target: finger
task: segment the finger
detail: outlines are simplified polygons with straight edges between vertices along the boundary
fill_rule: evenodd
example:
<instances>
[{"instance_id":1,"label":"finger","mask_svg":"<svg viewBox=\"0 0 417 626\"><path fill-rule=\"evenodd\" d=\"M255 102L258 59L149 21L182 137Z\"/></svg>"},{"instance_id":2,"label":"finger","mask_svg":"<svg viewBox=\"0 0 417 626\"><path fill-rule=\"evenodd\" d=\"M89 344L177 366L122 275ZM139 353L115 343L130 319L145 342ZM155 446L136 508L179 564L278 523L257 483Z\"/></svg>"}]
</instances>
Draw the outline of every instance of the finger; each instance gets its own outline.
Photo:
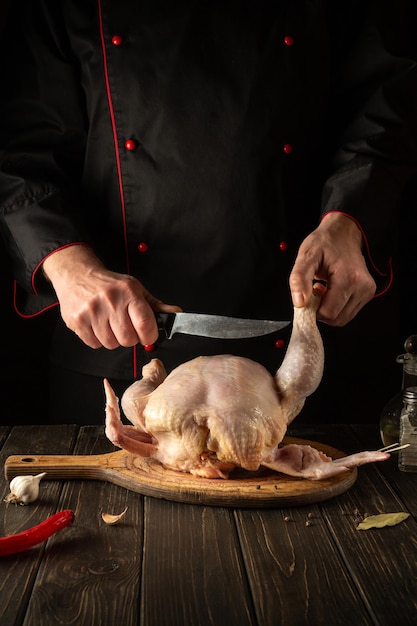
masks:
<instances>
[{"instance_id":1,"label":"finger","mask_svg":"<svg viewBox=\"0 0 417 626\"><path fill-rule=\"evenodd\" d=\"M97 321L92 325L92 329L98 341L101 345L107 349L112 350L118 348L121 344L119 339L117 335L113 330L108 320L104 322L98 323Z\"/></svg>"},{"instance_id":2,"label":"finger","mask_svg":"<svg viewBox=\"0 0 417 626\"><path fill-rule=\"evenodd\" d=\"M344 306L341 306L336 309L331 307L327 307L325 301L319 309L317 315L317 319L332 326L337 327L345 326L347 324L354 318L367 302L367 300L358 300L356 295L353 295L345 302Z\"/></svg>"},{"instance_id":3,"label":"finger","mask_svg":"<svg viewBox=\"0 0 417 626\"><path fill-rule=\"evenodd\" d=\"M140 339L128 315L126 313L126 318L122 322L119 320L110 320L110 328L114 336L115 344L114 344L112 339L109 335L109 342L113 342L113 346L106 344L109 349L120 346L128 348L128 347L132 347L140 343Z\"/></svg>"},{"instance_id":4,"label":"finger","mask_svg":"<svg viewBox=\"0 0 417 626\"><path fill-rule=\"evenodd\" d=\"M79 329L72 329L74 328L67 327L84 343L88 346L93 349L97 349L102 347L102 343L97 337L91 327L85 326Z\"/></svg>"},{"instance_id":5,"label":"finger","mask_svg":"<svg viewBox=\"0 0 417 626\"><path fill-rule=\"evenodd\" d=\"M174 305L166 304L160 301L158 301L158 305L154 308L152 307L155 312L165 313L169 313L182 312L183 310L182 308L176 305Z\"/></svg>"},{"instance_id":6,"label":"finger","mask_svg":"<svg viewBox=\"0 0 417 626\"><path fill-rule=\"evenodd\" d=\"M67 317L64 313L61 306L61 314L64 322L68 329L72 331L78 338L90 348L95 349L102 347L102 343L96 335L88 318L80 314L76 316Z\"/></svg>"},{"instance_id":7,"label":"finger","mask_svg":"<svg viewBox=\"0 0 417 626\"><path fill-rule=\"evenodd\" d=\"M87 345L91 348L96 349L103 347L107 349L112 350L120 346L129 347L137 344L139 340L138 336L130 320L127 316L118 318L112 322L105 318L102 319L97 317L92 319L91 323L86 321L78 321L78 323L68 327Z\"/></svg>"},{"instance_id":8,"label":"finger","mask_svg":"<svg viewBox=\"0 0 417 626\"><path fill-rule=\"evenodd\" d=\"M144 296L145 298L154 312L166 313L177 312L182 312L182 308L176 305L168 304L165 303L161 300L153 296L145 289Z\"/></svg>"},{"instance_id":9,"label":"finger","mask_svg":"<svg viewBox=\"0 0 417 626\"><path fill-rule=\"evenodd\" d=\"M138 342L144 345L152 345L158 340L159 334L155 313L146 301L138 301L131 303L128 307L128 313L133 327L138 337Z\"/></svg>"},{"instance_id":10,"label":"finger","mask_svg":"<svg viewBox=\"0 0 417 626\"><path fill-rule=\"evenodd\" d=\"M344 316L347 315L353 306L353 295L350 289L344 288L340 285L335 284L330 281L329 286L323 297L317 313L317 319L325 322L331 325L339 325Z\"/></svg>"},{"instance_id":11,"label":"finger","mask_svg":"<svg viewBox=\"0 0 417 626\"><path fill-rule=\"evenodd\" d=\"M110 322L101 325L95 324L93 328L80 330L77 334L82 341L92 348L96 349L102 347L113 350L121 346L126 347L132 347L141 341L129 318L123 325L118 321L112 323Z\"/></svg>"},{"instance_id":12,"label":"finger","mask_svg":"<svg viewBox=\"0 0 417 626\"><path fill-rule=\"evenodd\" d=\"M348 279L338 283L332 279L328 283L328 287L327 292L323 298L317 316L321 320L333 326L344 326L354 318L358 313L374 296L376 289L376 285L372 277L367 273L358 280L356 277L349 276Z\"/></svg>"}]
</instances>

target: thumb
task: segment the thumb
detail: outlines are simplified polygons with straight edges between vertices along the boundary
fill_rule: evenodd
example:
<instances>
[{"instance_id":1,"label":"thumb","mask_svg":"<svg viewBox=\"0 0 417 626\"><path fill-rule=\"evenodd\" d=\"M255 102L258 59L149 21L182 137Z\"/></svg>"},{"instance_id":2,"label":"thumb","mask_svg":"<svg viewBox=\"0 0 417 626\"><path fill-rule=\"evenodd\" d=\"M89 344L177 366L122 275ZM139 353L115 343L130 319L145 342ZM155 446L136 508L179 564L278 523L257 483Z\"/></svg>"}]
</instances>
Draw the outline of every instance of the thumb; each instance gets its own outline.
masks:
<instances>
[{"instance_id":1,"label":"thumb","mask_svg":"<svg viewBox=\"0 0 417 626\"><path fill-rule=\"evenodd\" d=\"M313 287L313 279L306 276L306 273L300 269L295 265L290 275L289 282L293 306L297 308L307 306L311 298Z\"/></svg>"}]
</instances>

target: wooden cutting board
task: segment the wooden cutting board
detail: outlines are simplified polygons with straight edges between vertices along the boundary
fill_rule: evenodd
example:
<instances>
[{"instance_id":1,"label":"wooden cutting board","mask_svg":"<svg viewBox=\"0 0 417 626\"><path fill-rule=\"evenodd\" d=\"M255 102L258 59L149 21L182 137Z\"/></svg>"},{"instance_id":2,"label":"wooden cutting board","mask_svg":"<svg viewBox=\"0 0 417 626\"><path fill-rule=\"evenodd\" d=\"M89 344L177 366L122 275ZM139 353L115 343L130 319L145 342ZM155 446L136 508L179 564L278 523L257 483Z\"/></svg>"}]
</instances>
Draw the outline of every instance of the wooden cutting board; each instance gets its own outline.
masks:
<instances>
[{"instance_id":1,"label":"wooden cutting board","mask_svg":"<svg viewBox=\"0 0 417 626\"><path fill-rule=\"evenodd\" d=\"M207 479L166 469L158 462L152 459L139 457L122 450L115 452L97 455L28 455L22 456L16 455L8 457L5 463L5 477L10 480L17 475L35 474L45 471L47 474L44 479L56 480L81 479L102 480L124 487L140 494L173 501L218 506L262 508L267 507L283 507L310 504L334 497L344 492L353 485L357 477L357 468L324 480L314 481L292 477L263 468L255 473L236 469L227 480L219 479ZM316 448L333 458L344 457L344 453L327 445L302 439L286 437L283 444L295 443L309 445Z\"/></svg>"}]
</instances>

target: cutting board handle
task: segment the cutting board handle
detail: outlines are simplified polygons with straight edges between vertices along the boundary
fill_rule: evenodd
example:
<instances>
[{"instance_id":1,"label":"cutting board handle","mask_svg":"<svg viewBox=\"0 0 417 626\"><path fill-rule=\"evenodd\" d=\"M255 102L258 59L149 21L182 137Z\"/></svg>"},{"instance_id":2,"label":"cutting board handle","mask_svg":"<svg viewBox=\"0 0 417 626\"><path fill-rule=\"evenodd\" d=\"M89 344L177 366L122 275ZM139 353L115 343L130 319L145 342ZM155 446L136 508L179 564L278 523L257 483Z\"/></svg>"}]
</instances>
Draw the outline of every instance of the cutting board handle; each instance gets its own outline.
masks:
<instances>
[{"instance_id":1,"label":"cutting board handle","mask_svg":"<svg viewBox=\"0 0 417 626\"><path fill-rule=\"evenodd\" d=\"M7 458L5 464L5 476L8 481L18 475L25 475L36 474L42 472L46 472L45 479L55 480L62 479L72 479L76 478L85 479L102 479L108 472L125 466L123 450L110 453L97 455L14 455Z\"/></svg>"}]
</instances>

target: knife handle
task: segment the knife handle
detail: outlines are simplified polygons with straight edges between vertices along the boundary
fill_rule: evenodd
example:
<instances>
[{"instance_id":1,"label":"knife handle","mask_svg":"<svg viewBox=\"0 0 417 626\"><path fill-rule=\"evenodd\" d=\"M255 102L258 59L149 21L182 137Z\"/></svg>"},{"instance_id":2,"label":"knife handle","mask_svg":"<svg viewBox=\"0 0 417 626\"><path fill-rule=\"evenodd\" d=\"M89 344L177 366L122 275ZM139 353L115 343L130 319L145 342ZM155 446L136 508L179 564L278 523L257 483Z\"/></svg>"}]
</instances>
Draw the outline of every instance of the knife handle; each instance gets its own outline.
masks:
<instances>
[{"instance_id":1,"label":"knife handle","mask_svg":"<svg viewBox=\"0 0 417 626\"><path fill-rule=\"evenodd\" d=\"M159 332L161 336L162 332L162 339L171 339L171 332L175 319L175 313L163 313L155 312Z\"/></svg>"},{"instance_id":2,"label":"knife handle","mask_svg":"<svg viewBox=\"0 0 417 626\"><path fill-rule=\"evenodd\" d=\"M160 342L166 339L170 339L170 332L172 328L175 318L173 314L155 312L155 317L158 329L158 337L157 341L153 344L149 344L142 346L146 352L153 352L157 347ZM172 316L172 320L170 319Z\"/></svg>"}]
</instances>

